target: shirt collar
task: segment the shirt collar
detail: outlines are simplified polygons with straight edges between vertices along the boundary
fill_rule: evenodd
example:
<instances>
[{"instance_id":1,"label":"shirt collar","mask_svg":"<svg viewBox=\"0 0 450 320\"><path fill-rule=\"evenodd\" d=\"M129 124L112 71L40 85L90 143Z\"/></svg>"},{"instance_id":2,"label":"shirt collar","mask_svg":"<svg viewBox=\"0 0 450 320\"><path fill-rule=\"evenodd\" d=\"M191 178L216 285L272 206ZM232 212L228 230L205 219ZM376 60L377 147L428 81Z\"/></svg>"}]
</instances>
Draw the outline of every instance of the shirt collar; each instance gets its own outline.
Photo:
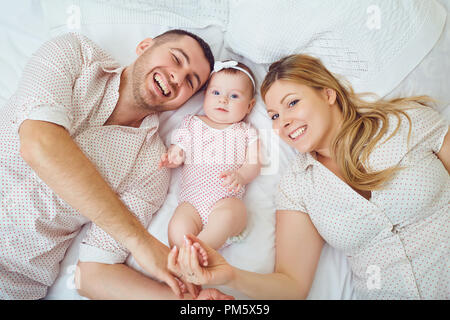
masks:
<instances>
[{"instance_id":1,"label":"shirt collar","mask_svg":"<svg viewBox=\"0 0 450 320\"><path fill-rule=\"evenodd\" d=\"M316 162L316 156L315 152L311 153L297 153L293 166L293 171L298 173L304 171L310 166L314 165Z\"/></svg>"}]
</instances>

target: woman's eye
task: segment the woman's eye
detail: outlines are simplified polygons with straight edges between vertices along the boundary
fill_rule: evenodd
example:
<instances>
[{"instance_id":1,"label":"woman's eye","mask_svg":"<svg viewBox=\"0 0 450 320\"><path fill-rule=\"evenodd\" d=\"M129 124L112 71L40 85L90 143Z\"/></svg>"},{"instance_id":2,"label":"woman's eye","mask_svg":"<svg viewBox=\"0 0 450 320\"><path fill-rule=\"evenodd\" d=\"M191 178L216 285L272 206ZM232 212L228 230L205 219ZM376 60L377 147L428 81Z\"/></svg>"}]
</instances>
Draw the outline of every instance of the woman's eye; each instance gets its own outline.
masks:
<instances>
[{"instance_id":1,"label":"woman's eye","mask_svg":"<svg viewBox=\"0 0 450 320\"><path fill-rule=\"evenodd\" d=\"M236 99L239 97L237 94L233 94L232 93L231 98Z\"/></svg>"},{"instance_id":2,"label":"woman's eye","mask_svg":"<svg viewBox=\"0 0 450 320\"><path fill-rule=\"evenodd\" d=\"M292 107L296 105L299 101L297 98L296 100L294 100L287 105L290 107Z\"/></svg>"},{"instance_id":3,"label":"woman's eye","mask_svg":"<svg viewBox=\"0 0 450 320\"><path fill-rule=\"evenodd\" d=\"M279 116L278 114L274 114L271 118L272 121L273 119L273 121L277 119Z\"/></svg>"},{"instance_id":4,"label":"woman's eye","mask_svg":"<svg viewBox=\"0 0 450 320\"><path fill-rule=\"evenodd\" d=\"M212 93L214 95L219 95L220 94L219 91L215 90L213 90Z\"/></svg>"}]
</instances>

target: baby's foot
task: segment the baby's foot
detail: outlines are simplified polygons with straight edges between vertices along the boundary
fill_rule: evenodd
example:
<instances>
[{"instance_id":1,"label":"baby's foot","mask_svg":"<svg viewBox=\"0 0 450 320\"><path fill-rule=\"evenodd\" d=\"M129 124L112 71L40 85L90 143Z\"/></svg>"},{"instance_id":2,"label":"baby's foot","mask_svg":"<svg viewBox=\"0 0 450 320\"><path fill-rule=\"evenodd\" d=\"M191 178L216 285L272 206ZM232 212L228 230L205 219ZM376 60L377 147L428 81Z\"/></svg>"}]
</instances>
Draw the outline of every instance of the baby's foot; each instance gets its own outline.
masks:
<instances>
[{"instance_id":1,"label":"baby's foot","mask_svg":"<svg viewBox=\"0 0 450 320\"><path fill-rule=\"evenodd\" d=\"M200 266L206 267L208 264L208 256L206 251L199 243L195 242L193 245L195 249L197 252L197 254Z\"/></svg>"}]
</instances>

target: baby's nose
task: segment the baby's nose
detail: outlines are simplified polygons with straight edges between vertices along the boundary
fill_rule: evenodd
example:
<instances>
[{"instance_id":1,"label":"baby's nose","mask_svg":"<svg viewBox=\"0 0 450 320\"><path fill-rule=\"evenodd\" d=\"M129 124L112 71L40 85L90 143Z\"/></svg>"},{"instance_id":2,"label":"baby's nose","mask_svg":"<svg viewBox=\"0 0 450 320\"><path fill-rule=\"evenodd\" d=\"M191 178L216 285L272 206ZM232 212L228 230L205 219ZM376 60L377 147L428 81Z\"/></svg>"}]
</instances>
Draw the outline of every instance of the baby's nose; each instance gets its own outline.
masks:
<instances>
[{"instance_id":1,"label":"baby's nose","mask_svg":"<svg viewBox=\"0 0 450 320\"><path fill-rule=\"evenodd\" d=\"M226 104L227 102L228 104L228 99L226 95L222 95L221 97L220 95L219 102Z\"/></svg>"}]
</instances>

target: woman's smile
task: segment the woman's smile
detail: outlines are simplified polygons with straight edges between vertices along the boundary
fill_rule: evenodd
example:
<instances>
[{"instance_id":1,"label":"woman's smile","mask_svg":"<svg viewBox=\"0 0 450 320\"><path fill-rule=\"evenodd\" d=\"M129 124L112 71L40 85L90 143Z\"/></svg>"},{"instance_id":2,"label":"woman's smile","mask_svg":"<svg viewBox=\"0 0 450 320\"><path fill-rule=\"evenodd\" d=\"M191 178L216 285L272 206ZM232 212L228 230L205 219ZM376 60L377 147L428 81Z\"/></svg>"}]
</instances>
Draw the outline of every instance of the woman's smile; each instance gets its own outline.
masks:
<instances>
[{"instance_id":1,"label":"woman's smile","mask_svg":"<svg viewBox=\"0 0 450 320\"><path fill-rule=\"evenodd\" d=\"M305 126L300 127L293 131L288 135L290 139L294 141L298 141L299 139L305 135L307 129L307 125L303 125Z\"/></svg>"}]
</instances>

